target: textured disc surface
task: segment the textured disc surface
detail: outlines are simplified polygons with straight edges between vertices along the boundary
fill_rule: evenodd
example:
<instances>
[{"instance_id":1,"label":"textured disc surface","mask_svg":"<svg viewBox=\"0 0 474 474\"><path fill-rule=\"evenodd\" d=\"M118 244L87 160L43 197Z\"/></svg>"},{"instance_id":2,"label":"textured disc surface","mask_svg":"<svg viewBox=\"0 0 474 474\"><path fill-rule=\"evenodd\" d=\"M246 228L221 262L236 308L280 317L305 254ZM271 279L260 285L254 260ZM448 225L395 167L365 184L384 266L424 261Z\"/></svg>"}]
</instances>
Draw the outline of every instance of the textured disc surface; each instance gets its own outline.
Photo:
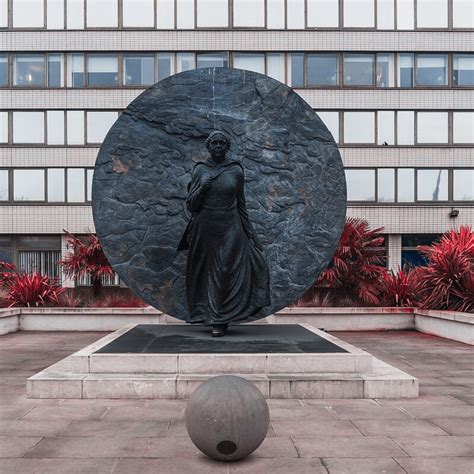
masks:
<instances>
[{"instance_id":1,"label":"textured disc surface","mask_svg":"<svg viewBox=\"0 0 474 474\"><path fill-rule=\"evenodd\" d=\"M271 304L259 312L254 319L267 316L291 304L305 292L331 260L342 230L346 211L346 188L342 160L331 134L317 115L306 102L286 85L258 73L228 68L210 68L189 71L172 76L147 89L128 106L110 130L97 156L93 184L93 213L96 230L108 258L122 280L139 296L152 306L180 319L186 319L188 312L185 287L186 251L176 251L189 217L185 201L194 164L209 156L204 142L211 130L220 129L227 133L232 143L227 157L241 162L245 171L245 193L249 216L264 250L270 272Z\"/></svg>"}]
</instances>

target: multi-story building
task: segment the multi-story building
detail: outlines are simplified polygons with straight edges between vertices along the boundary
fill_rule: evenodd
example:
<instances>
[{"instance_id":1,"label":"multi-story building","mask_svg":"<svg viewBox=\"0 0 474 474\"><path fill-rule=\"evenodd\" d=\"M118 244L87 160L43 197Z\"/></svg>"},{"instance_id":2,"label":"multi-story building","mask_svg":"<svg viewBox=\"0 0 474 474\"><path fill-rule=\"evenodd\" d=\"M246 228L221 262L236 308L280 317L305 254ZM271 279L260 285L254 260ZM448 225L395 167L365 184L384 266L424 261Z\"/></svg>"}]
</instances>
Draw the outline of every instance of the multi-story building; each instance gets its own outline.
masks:
<instances>
[{"instance_id":1,"label":"multi-story building","mask_svg":"<svg viewBox=\"0 0 474 474\"><path fill-rule=\"evenodd\" d=\"M267 74L293 87L320 115L338 142L347 172L349 215L367 218L373 227L385 227L389 267L396 268L405 260L417 261L416 244L429 242L448 229L474 222L474 0L0 0L0 258L15 262L20 268L57 273L56 259L65 251L63 229L76 233L93 230L90 201L94 161L103 138L122 110L146 87L171 74L196 67L223 66L247 69Z\"/></svg>"}]
</instances>

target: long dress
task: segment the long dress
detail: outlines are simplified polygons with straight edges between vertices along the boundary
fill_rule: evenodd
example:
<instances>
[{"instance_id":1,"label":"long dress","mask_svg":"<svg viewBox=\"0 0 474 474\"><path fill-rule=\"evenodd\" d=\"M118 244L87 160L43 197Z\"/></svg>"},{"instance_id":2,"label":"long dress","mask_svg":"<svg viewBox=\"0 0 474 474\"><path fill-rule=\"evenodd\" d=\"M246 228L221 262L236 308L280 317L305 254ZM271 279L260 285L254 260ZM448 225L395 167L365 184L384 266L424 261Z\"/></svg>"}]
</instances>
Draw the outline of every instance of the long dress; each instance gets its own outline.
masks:
<instances>
[{"instance_id":1,"label":"long dress","mask_svg":"<svg viewBox=\"0 0 474 474\"><path fill-rule=\"evenodd\" d=\"M244 193L244 170L239 162L226 160L221 163L209 160L196 164L188 189L187 208L193 214L177 250L188 249L186 275L186 285L189 314L188 322L212 325L244 320L256 315L262 308L270 304L269 279L269 271L264 255L255 245L254 238L255 234L248 217ZM208 178L213 178L207 190L203 190L202 186Z\"/></svg>"}]
</instances>

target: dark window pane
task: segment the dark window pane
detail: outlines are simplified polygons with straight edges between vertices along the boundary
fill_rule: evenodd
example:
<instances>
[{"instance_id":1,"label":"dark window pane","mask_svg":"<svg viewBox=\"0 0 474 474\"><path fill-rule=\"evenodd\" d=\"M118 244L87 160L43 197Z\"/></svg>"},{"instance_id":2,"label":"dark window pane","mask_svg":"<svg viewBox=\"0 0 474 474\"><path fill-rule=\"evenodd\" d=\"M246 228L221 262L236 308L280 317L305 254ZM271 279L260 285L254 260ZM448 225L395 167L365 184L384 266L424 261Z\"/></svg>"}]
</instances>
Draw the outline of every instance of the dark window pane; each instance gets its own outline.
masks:
<instances>
[{"instance_id":1,"label":"dark window pane","mask_svg":"<svg viewBox=\"0 0 474 474\"><path fill-rule=\"evenodd\" d=\"M344 81L345 85L373 85L374 81L374 55L358 54L346 54L344 57Z\"/></svg>"},{"instance_id":2,"label":"dark window pane","mask_svg":"<svg viewBox=\"0 0 474 474\"><path fill-rule=\"evenodd\" d=\"M48 83L49 87L62 87L62 59L60 54L56 54L54 55L48 55Z\"/></svg>"},{"instance_id":3,"label":"dark window pane","mask_svg":"<svg viewBox=\"0 0 474 474\"><path fill-rule=\"evenodd\" d=\"M453 79L454 85L461 86L470 86L474 85L474 55L454 55L453 62Z\"/></svg>"},{"instance_id":4,"label":"dark window pane","mask_svg":"<svg viewBox=\"0 0 474 474\"><path fill-rule=\"evenodd\" d=\"M212 54L197 54L197 68L216 67L228 67L228 58L227 53L214 53Z\"/></svg>"},{"instance_id":5,"label":"dark window pane","mask_svg":"<svg viewBox=\"0 0 474 474\"><path fill-rule=\"evenodd\" d=\"M1 54L0 57L0 86L4 86L8 85L8 55L6 54Z\"/></svg>"},{"instance_id":6,"label":"dark window pane","mask_svg":"<svg viewBox=\"0 0 474 474\"><path fill-rule=\"evenodd\" d=\"M116 55L88 55L88 86L112 86L118 84L118 63Z\"/></svg>"},{"instance_id":7,"label":"dark window pane","mask_svg":"<svg viewBox=\"0 0 474 474\"><path fill-rule=\"evenodd\" d=\"M291 70L291 74L290 85L293 87L304 87L304 53L295 53L290 55Z\"/></svg>"},{"instance_id":8,"label":"dark window pane","mask_svg":"<svg viewBox=\"0 0 474 474\"><path fill-rule=\"evenodd\" d=\"M437 234L402 234L402 247L416 247L420 245L430 245L438 240L440 236Z\"/></svg>"},{"instance_id":9,"label":"dark window pane","mask_svg":"<svg viewBox=\"0 0 474 474\"><path fill-rule=\"evenodd\" d=\"M416 250L402 250L402 267L413 267L425 265L427 262L425 258L421 253Z\"/></svg>"},{"instance_id":10,"label":"dark window pane","mask_svg":"<svg viewBox=\"0 0 474 474\"><path fill-rule=\"evenodd\" d=\"M15 55L14 60L14 85L27 86L44 86L45 78L45 62L43 54L37 55Z\"/></svg>"},{"instance_id":11,"label":"dark window pane","mask_svg":"<svg viewBox=\"0 0 474 474\"><path fill-rule=\"evenodd\" d=\"M135 55L125 55L124 60L124 83L127 85L150 85L154 83L154 61L152 55L145 55L141 56Z\"/></svg>"},{"instance_id":12,"label":"dark window pane","mask_svg":"<svg viewBox=\"0 0 474 474\"><path fill-rule=\"evenodd\" d=\"M17 241L19 249L25 249L48 250L61 250L61 236L19 236Z\"/></svg>"},{"instance_id":13,"label":"dark window pane","mask_svg":"<svg viewBox=\"0 0 474 474\"><path fill-rule=\"evenodd\" d=\"M335 54L312 54L308 55L307 72L308 76L307 83L308 86L319 85L336 85L338 82L338 56Z\"/></svg>"},{"instance_id":14,"label":"dark window pane","mask_svg":"<svg viewBox=\"0 0 474 474\"><path fill-rule=\"evenodd\" d=\"M172 73L172 55L169 53L159 53L157 56L158 77L158 81L170 76Z\"/></svg>"},{"instance_id":15,"label":"dark window pane","mask_svg":"<svg viewBox=\"0 0 474 474\"><path fill-rule=\"evenodd\" d=\"M399 87L413 87L414 60L413 54L399 54L398 58L399 78Z\"/></svg>"},{"instance_id":16,"label":"dark window pane","mask_svg":"<svg viewBox=\"0 0 474 474\"><path fill-rule=\"evenodd\" d=\"M447 85L447 55L417 55L417 85L434 86Z\"/></svg>"}]
</instances>

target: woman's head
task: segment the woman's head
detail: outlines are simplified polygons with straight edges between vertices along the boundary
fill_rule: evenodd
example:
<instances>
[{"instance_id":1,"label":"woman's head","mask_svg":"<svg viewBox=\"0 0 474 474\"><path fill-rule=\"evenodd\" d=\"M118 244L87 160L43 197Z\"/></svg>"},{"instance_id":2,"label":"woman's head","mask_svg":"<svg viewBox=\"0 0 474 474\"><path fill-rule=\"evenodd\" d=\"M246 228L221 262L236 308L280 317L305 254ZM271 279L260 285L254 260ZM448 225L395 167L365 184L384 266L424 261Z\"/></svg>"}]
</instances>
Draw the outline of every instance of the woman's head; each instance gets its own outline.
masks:
<instances>
[{"instance_id":1,"label":"woman's head","mask_svg":"<svg viewBox=\"0 0 474 474\"><path fill-rule=\"evenodd\" d=\"M225 155L230 146L230 139L223 131L216 130L211 132L206 140L206 146L210 153L214 157L221 158L225 157Z\"/></svg>"}]
</instances>

